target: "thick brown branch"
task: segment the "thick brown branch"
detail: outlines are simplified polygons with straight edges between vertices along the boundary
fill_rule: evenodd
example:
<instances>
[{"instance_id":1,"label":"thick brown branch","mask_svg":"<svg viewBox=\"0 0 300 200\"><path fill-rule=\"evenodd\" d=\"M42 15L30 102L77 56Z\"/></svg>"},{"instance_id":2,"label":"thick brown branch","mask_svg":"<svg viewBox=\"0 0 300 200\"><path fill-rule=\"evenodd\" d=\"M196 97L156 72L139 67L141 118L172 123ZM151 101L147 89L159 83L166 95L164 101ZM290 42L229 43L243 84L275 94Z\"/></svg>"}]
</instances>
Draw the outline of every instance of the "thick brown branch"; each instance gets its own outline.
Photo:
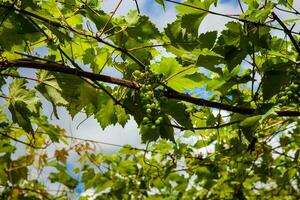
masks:
<instances>
[{"instance_id":1,"label":"thick brown branch","mask_svg":"<svg viewBox=\"0 0 300 200\"><path fill-rule=\"evenodd\" d=\"M139 89L139 85L138 83L122 79L114 78L109 76L97 74L80 70L73 68L68 68L63 65L51 63L44 63L28 60L22 59L24 60L17 60L4 62L0 62L0 65L4 66L28 68L39 69L56 72L61 72L61 73L73 75L90 79L91 80L101 81L105 82L119 85L135 89Z\"/></svg>"},{"instance_id":2,"label":"thick brown branch","mask_svg":"<svg viewBox=\"0 0 300 200\"><path fill-rule=\"evenodd\" d=\"M254 114L256 110L252 108L247 108L234 106L226 104L210 101L204 99L193 97L189 95L180 93L176 91L172 90L171 91L167 91L165 94L166 97L192 103L196 105L198 105L208 107L215 108L223 110L230 111L236 113L244 114L249 115ZM296 116L294 117L300 116L300 112L298 111L276 111L277 115L280 116Z\"/></svg>"},{"instance_id":3,"label":"thick brown branch","mask_svg":"<svg viewBox=\"0 0 300 200\"><path fill-rule=\"evenodd\" d=\"M300 112L298 111L277 111L277 115L280 116L292 116L296 117L300 116Z\"/></svg>"},{"instance_id":4,"label":"thick brown branch","mask_svg":"<svg viewBox=\"0 0 300 200\"><path fill-rule=\"evenodd\" d=\"M87 78L94 81L100 81L114 84L134 89L139 91L140 86L137 82L116 78L104 75L97 74L76 69L67 67L63 65L59 64L51 63L45 63L22 59L20 60L6 61L0 62L0 67L19 67L26 68L39 69L67 74L73 75L81 77ZM180 100L187 102L192 103L196 105L208 107L230 111L235 113L246 114L251 115L249 114L254 114L256 110L252 108L239 107L221 103L210 101L204 99L193 97L189 95L180 93L168 87L166 93L165 91L165 96L169 98ZM278 116L300 116L300 111L277 111Z\"/></svg>"},{"instance_id":5,"label":"thick brown branch","mask_svg":"<svg viewBox=\"0 0 300 200\"><path fill-rule=\"evenodd\" d=\"M169 89L166 93L165 91L165 96L169 98L180 100L192 103L198 105L215 108L224 110L231 111L236 113L245 114L253 114L255 111L255 109L239 107L237 107L226 104L215 102L209 101L204 99L193 97L192 96L180 93L171 89Z\"/></svg>"}]
</instances>

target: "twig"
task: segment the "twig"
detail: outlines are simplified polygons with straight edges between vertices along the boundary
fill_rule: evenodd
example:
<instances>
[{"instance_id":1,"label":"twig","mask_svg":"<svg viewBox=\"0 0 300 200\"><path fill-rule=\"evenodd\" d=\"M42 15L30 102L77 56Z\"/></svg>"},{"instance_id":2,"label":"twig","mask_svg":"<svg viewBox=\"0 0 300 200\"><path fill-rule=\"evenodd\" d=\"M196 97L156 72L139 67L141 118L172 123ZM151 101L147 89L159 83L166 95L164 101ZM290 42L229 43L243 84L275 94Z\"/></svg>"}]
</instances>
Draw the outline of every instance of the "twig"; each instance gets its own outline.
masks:
<instances>
[{"instance_id":1,"label":"twig","mask_svg":"<svg viewBox=\"0 0 300 200\"><path fill-rule=\"evenodd\" d=\"M140 15L140 11L139 6L137 0L134 0L136 7L137 10Z\"/></svg>"},{"instance_id":2,"label":"twig","mask_svg":"<svg viewBox=\"0 0 300 200\"><path fill-rule=\"evenodd\" d=\"M242 12L243 13L244 13L243 6L242 8L241 0L237 0L240 8Z\"/></svg>"},{"instance_id":3,"label":"twig","mask_svg":"<svg viewBox=\"0 0 300 200\"><path fill-rule=\"evenodd\" d=\"M228 123L220 124L219 124L215 126L210 126L196 127L192 129L196 130L202 130L217 129L222 128L236 124L241 122L240 120L238 121L233 121ZM171 124L170 126L172 126L174 128L181 129L179 130L184 130L187 128L180 126Z\"/></svg>"},{"instance_id":4,"label":"twig","mask_svg":"<svg viewBox=\"0 0 300 200\"><path fill-rule=\"evenodd\" d=\"M147 45L138 47L134 47L126 50L130 52L132 51L135 51L147 48L160 47L162 47L167 46L172 44L168 44L164 43L163 44L159 44Z\"/></svg>"},{"instance_id":5,"label":"twig","mask_svg":"<svg viewBox=\"0 0 300 200\"><path fill-rule=\"evenodd\" d=\"M110 17L106 23L105 22L104 28L103 26L101 33L97 36L100 38L103 34L104 33L106 28L111 21L116 12L120 6L122 2L122 0L120 0L115 8L112 13Z\"/></svg>"},{"instance_id":6,"label":"twig","mask_svg":"<svg viewBox=\"0 0 300 200\"><path fill-rule=\"evenodd\" d=\"M47 145L44 147L38 147L30 143L27 143L18 139L15 138L2 132L0 132L0 136L1 135L4 137L6 137L13 140L14 141L25 145L35 149L46 149L48 145Z\"/></svg>"},{"instance_id":7,"label":"twig","mask_svg":"<svg viewBox=\"0 0 300 200\"><path fill-rule=\"evenodd\" d=\"M181 5L192 8L206 12L210 14L223 17L232 19L246 23L249 23L258 26L268 27L269 28L281 31L285 31L286 30L277 27L262 23L258 22L251 21L246 19L239 18L229 14L224 14L212 11L206 9L191 5L184 3L179 2L171 0L166 0L164 1L176 4ZM290 32L294 34L300 35L300 33L293 31Z\"/></svg>"},{"instance_id":8,"label":"twig","mask_svg":"<svg viewBox=\"0 0 300 200\"><path fill-rule=\"evenodd\" d=\"M272 15L274 19L278 22L283 29L284 31L288 36L293 44L293 45L300 56L300 48L296 40L295 39L292 34L292 30L288 29L286 26L277 15L273 12L272 11Z\"/></svg>"},{"instance_id":9,"label":"twig","mask_svg":"<svg viewBox=\"0 0 300 200\"><path fill-rule=\"evenodd\" d=\"M50 62L55 63L54 61L46 59L40 57L27 54L26 53L18 52L15 51L14 53L20 55L30 58L32 58L34 60L38 60L47 62L52 63Z\"/></svg>"},{"instance_id":10,"label":"twig","mask_svg":"<svg viewBox=\"0 0 300 200\"><path fill-rule=\"evenodd\" d=\"M252 58L253 62L252 69L252 73L251 88L251 96L253 100L254 98L254 91L255 75L255 64L256 66L255 62L256 64L255 57L255 47L253 43L252 48Z\"/></svg>"},{"instance_id":11,"label":"twig","mask_svg":"<svg viewBox=\"0 0 300 200\"><path fill-rule=\"evenodd\" d=\"M22 76L11 74L4 73L0 73L0 76L5 76L9 77L20 78L28 80L35 81L40 83L43 82L39 80L34 78Z\"/></svg>"},{"instance_id":12,"label":"twig","mask_svg":"<svg viewBox=\"0 0 300 200\"><path fill-rule=\"evenodd\" d=\"M171 79L177 76L177 75L181 75L180 74L185 72L191 69L197 67L194 65L190 65L192 66L186 67L184 68L176 73L175 73L164 80L166 83Z\"/></svg>"},{"instance_id":13,"label":"twig","mask_svg":"<svg viewBox=\"0 0 300 200\"><path fill-rule=\"evenodd\" d=\"M298 15L296 14L300 14L298 12L287 10L281 8L276 5L275 4L275 8L281 11L288 13Z\"/></svg>"},{"instance_id":14,"label":"twig","mask_svg":"<svg viewBox=\"0 0 300 200\"><path fill-rule=\"evenodd\" d=\"M300 14L300 12L293 7L289 2L290 1L286 1L286 2L290 8L296 12L298 14Z\"/></svg>"}]
</instances>

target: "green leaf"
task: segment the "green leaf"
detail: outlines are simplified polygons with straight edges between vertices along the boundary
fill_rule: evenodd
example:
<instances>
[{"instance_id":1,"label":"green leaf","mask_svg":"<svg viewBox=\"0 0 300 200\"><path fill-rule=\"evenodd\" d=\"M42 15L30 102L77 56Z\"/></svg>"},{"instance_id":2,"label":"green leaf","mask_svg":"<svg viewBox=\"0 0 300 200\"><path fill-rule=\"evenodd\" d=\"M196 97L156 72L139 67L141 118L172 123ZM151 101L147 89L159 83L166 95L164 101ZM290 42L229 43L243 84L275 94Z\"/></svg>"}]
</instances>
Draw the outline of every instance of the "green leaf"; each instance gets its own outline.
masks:
<instances>
[{"instance_id":1,"label":"green leaf","mask_svg":"<svg viewBox=\"0 0 300 200\"><path fill-rule=\"evenodd\" d=\"M37 129L39 133L44 133L44 134L48 135L52 142L59 142L61 138L59 137L62 136L64 132L63 131L60 127L53 125L49 123L46 116L41 116L38 118L33 118L32 120L38 127Z\"/></svg>"},{"instance_id":2,"label":"green leaf","mask_svg":"<svg viewBox=\"0 0 300 200\"><path fill-rule=\"evenodd\" d=\"M197 39L199 42L199 48L202 49L209 49L213 48L214 45L217 38L217 36L218 32L216 31L211 31L209 32L208 32L200 34L198 39Z\"/></svg>"},{"instance_id":3,"label":"green leaf","mask_svg":"<svg viewBox=\"0 0 300 200\"><path fill-rule=\"evenodd\" d=\"M150 16L142 15L136 10L123 15L127 4L123 1L115 12L116 5L108 1L102 6L102 0L30 0L22 1L2 0L0 7L0 98L0 182L1 186L0 199L70 199L74 198L89 199L299 199L299 165L300 129L298 116L278 116L278 113L297 114L299 101L299 54L290 40L270 27L259 26L255 23L247 23L243 19L268 25L272 11L285 10L297 13L292 7L296 1L290 0L244 0L244 9L240 17L241 21L230 19L223 31L203 32L199 28L210 7L214 12L223 8L212 7L218 0L185 0L168 8L159 21L166 17L168 25L161 31L157 29ZM58 120L50 120L42 114L40 96L52 103L57 116L56 106L64 106L73 118L79 112L96 118L102 128L121 124L124 128L131 115L139 129L142 142L148 143L147 147L126 145L118 152L112 154L100 153L99 141L86 140L71 136L56 124ZM72 75L60 72L27 68L47 68L54 64L67 69L74 68L76 62L84 71L111 76L110 80L119 80L119 84L111 84L97 79L81 77L77 74ZM195 103L182 101L180 96L168 94L165 85L181 93L204 98L213 103L200 106ZM254 109L253 115L240 114L216 109L222 104L230 107ZM287 15L282 20L290 30L297 20ZM50 182L63 185L60 190L53 192L47 187ZM49 170L50 175L38 179L34 172ZM166 9L166 0L156 0L152 2ZM126 88L128 82L135 83L140 89ZM254 76L254 95L250 88ZM237 13L222 12L230 17ZM168 18L169 14L176 18L171 22ZM70 171L74 161L76 168ZM131 4L135 8L135 2L129 0ZM143 0L137 0L140 7ZM79 182L85 187L77 187ZM298 42L297 34L293 34ZM194 126L200 127L193 131Z\"/></svg>"},{"instance_id":4,"label":"green leaf","mask_svg":"<svg viewBox=\"0 0 300 200\"><path fill-rule=\"evenodd\" d=\"M89 8L84 7L84 9L81 9L81 13L87 17L89 19L95 24L99 32L102 32L105 27L105 31L108 30L112 30L111 29L113 26L111 21L109 21L110 15L100 10L92 10ZM106 33L110 33L110 31L109 32ZM107 23L108 22L110 23Z\"/></svg>"},{"instance_id":5,"label":"green leaf","mask_svg":"<svg viewBox=\"0 0 300 200\"><path fill-rule=\"evenodd\" d=\"M272 10L274 7L274 3L270 1L268 2L264 5L264 9L257 9L258 5L257 1L251 1L253 2L248 2L249 4L249 9L244 13L240 16L241 18L262 23L264 23L270 14Z\"/></svg>"},{"instance_id":6,"label":"green leaf","mask_svg":"<svg viewBox=\"0 0 300 200\"><path fill-rule=\"evenodd\" d=\"M98 121L103 129L104 129L108 126L112 124L116 124L117 122L117 118L115 114L115 108L114 101L110 99L105 103L105 108L101 109L100 111L95 114L95 116Z\"/></svg>"},{"instance_id":7,"label":"green leaf","mask_svg":"<svg viewBox=\"0 0 300 200\"><path fill-rule=\"evenodd\" d=\"M217 2L217 0L204 0L200 1L196 0L187 0L182 3L192 6L191 7L183 5L184 4L178 5L176 7L180 14L195 14L208 13L202 10L193 8L194 7L198 7L207 10L212 4Z\"/></svg>"},{"instance_id":8,"label":"green leaf","mask_svg":"<svg viewBox=\"0 0 300 200\"><path fill-rule=\"evenodd\" d=\"M196 67L192 65L188 67L183 67L173 58L163 58L160 63L158 63L151 65L151 70L156 73L159 74L163 74L165 79L167 80L168 86L169 86L176 90L181 91L185 91L186 89L190 89L190 90L194 89L195 85L196 81L195 83L192 79L187 78L186 75L195 73L198 69ZM200 83L198 82L199 86L201 86L201 81Z\"/></svg>"},{"instance_id":9,"label":"green leaf","mask_svg":"<svg viewBox=\"0 0 300 200\"><path fill-rule=\"evenodd\" d=\"M13 165L17 168L14 170L12 170L11 175L11 181L15 184L20 184L21 180L26 180L28 175L28 168L23 166L24 167L19 167L19 165Z\"/></svg>"},{"instance_id":10,"label":"green leaf","mask_svg":"<svg viewBox=\"0 0 300 200\"><path fill-rule=\"evenodd\" d=\"M61 93L62 97L69 103L66 106L68 110L70 115L73 117L86 106L86 102L82 102L80 98L82 94L83 96L87 90L88 92L90 87L91 89L91 86L86 83L80 78L76 76L63 74L56 73L52 75L54 75L58 84L61 89Z\"/></svg>"},{"instance_id":11,"label":"green leaf","mask_svg":"<svg viewBox=\"0 0 300 200\"><path fill-rule=\"evenodd\" d=\"M111 54L110 54L108 49L103 47L104 48L89 48L85 50L85 54L83 56L83 63L86 64L90 64L94 73L100 73L107 65L111 64Z\"/></svg>"},{"instance_id":12,"label":"green leaf","mask_svg":"<svg viewBox=\"0 0 300 200\"><path fill-rule=\"evenodd\" d=\"M187 4L185 5L181 4L182 5L177 5L176 8L179 12L181 17L182 17L181 21L181 25L188 33L192 33L193 35L198 36L198 31L200 24L208 13L204 10L209 10L209 8L212 4L218 2L215 0L210 0L198 1L192 0L188 0L182 3ZM186 5L190 5L192 7L186 6ZM195 7L199 8L201 9L195 9Z\"/></svg>"},{"instance_id":13,"label":"green leaf","mask_svg":"<svg viewBox=\"0 0 300 200\"><path fill-rule=\"evenodd\" d=\"M208 13L204 12L200 14L186 14L182 16L181 25L184 29L185 28L188 33L196 34L194 35L197 36L200 25L204 18L207 14Z\"/></svg>"},{"instance_id":14,"label":"green leaf","mask_svg":"<svg viewBox=\"0 0 300 200\"><path fill-rule=\"evenodd\" d=\"M128 122L129 118L129 117L126 112L125 109L118 105L115 105L115 110L116 116L118 120L118 122L124 129L125 124Z\"/></svg>"},{"instance_id":15,"label":"green leaf","mask_svg":"<svg viewBox=\"0 0 300 200\"><path fill-rule=\"evenodd\" d=\"M212 46L215 42L214 34L208 33L210 34L202 34L198 37L198 29L196 32L197 23L195 23L192 28L191 26L189 29L192 33L186 30L188 29L184 28L183 28L182 24L187 23L182 21L184 17L178 17L175 21L170 24L169 23L165 29L165 33L166 37L164 39L166 43L171 43L172 45L170 46L166 46L166 49L174 54L178 56L180 56L184 53L188 54L190 52L197 49L207 48L211 48ZM185 19L186 22L189 18L187 15ZM193 22L188 22L191 23ZM216 34L215 37L217 36ZM185 50L187 51L182 51Z\"/></svg>"},{"instance_id":16,"label":"green leaf","mask_svg":"<svg viewBox=\"0 0 300 200\"><path fill-rule=\"evenodd\" d=\"M162 117L164 118L162 123L166 125L161 125L159 128L160 137L171 141L175 143L174 133L174 129L170 126L168 125L172 123L170 121L166 116Z\"/></svg>"},{"instance_id":17,"label":"green leaf","mask_svg":"<svg viewBox=\"0 0 300 200\"><path fill-rule=\"evenodd\" d=\"M163 74L166 79L170 78L170 77L183 69L183 67L175 60L177 59L171 58L162 58L161 62L160 63L151 65L151 69L158 74Z\"/></svg>"},{"instance_id":18,"label":"green leaf","mask_svg":"<svg viewBox=\"0 0 300 200\"><path fill-rule=\"evenodd\" d=\"M186 108L187 108L184 104L176 100L164 100L166 101L161 101L161 105L162 111L171 116L181 125L187 129L192 130L193 130L193 126L188 112L186 112Z\"/></svg>"},{"instance_id":19,"label":"green leaf","mask_svg":"<svg viewBox=\"0 0 300 200\"><path fill-rule=\"evenodd\" d=\"M285 69L281 69L277 70L272 70L265 72L265 73L262 80L263 97L266 101L267 100L269 99L280 91L280 88L288 83L288 76L287 78Z\"/></svg>"},{"instance_id":20,"label":"green leaf","mask_svg":"<svg viewBox=\"0 0 300 200\"><path fill-rule=\"evenodd\" d=\"M76 185L77 187L78 181L68 174L67 175L66 171L60 171L57 173L51 172L49 176L49 181L50 179L51 183L61 183L68 187L70 189L75 189Z\"/></svg>"},{"instance_id":21,"label":"green leaf","mask_svg":"<svg viewBox=\"0 0 300 200\"><path fill-rule=\"evenodd\" d=\"M240 23L236 22L228 22L226 25L226 29L221 32L221 36L219 37L218 42L220 45L224 44L228 46L232 46L239 47L241 39L243 38L243 34L244 34L242 25Z\"/></svg>"},{"instance_id":22,"label":"green leaf","mask_svg":"<svg viewBox=\"0 0 300 200\"><path fill-rule=\"evenodd\" d=\"M93 98L97 101L94 102L94 111L95 117L103 129L110 125L114 125L117 123L122 124L123 128L129 119L129 117L125 111L126 110L119 105L116 105L113 99L112 99L107 95L103 93L100 94L98 94L98 96ZM83 99L87 99L84 96Z\"/></svg>"},{"instance_id":23,"label":"green leaf","mask_svg":"<svg viewBox=\"0 0 300 200\"><path fill-rule=\"evenodd\" d=\"M134 26L139 22L140 18L140 16L138 12L134 10L131 11L126 15L124 19L125 19L125 20L128 24L128 26Z\"/></svg>"},{"instance_id":24,"label":"green leaf","mask_svg":"<svg viewBox=\"0 0 300 200\"><path fill-rule=\"evenodd\" d=\"M49 72L44 70L41 70L37 72L37 77L39 81L37 85L36 84L36 89L49 101L51 102L55 116L58 118L57 109L56 111L56 106L65 106L69 103L62 97L62 90L59 85L55 77L52 73Z\"/></svg>"},{"instance_id":25,"label":"green leaf","mask_svg":"<svg viewBox=\"0 0 300 200\"><path fill-rule=\"evenodd\" d=\"M102 5L102 0L89 0L88 3L88 5L92 8L96 10L100 9Z\"/></svg>"},{"instance_id":26,"label":"green leaf","mask_svg":"<svg viewBox=\"0 0 300 200\"><path fill-rule=\"evenodd\" d=\"M262 115L256 115L258 116L254 116L248 117L241 122L240 121L240 126L242 130L243 134L248 141L248 142L252 143L254 136L255 131L259 123L260 119L261 121Z\"/></svg>"},{"instance_id":27,"label":"green leaf","mask_svg":"<svg viewBox=\"0 0 300 200\"><path fill-rule=\"evenodd\" d=\"M211 71L221 74L221 70L220 68L216 68L215 66L222 63L224 57L208 49L204 49L200 51L198 55L197 66L201 66L206 68Z\"/></svg>"},{"instance_id":28,"label":"green leaf","mask_svg":"<svg viewBox=\"0 0 300 200\"><path fill-rule=\"evenodd\" d=\"M200 24L204 18L204 17L209 13L204 10L209 10L209 8L212 4L218 2L215 0L208 0L200 1L192 0L188 0L182 3L192 6L191 7L181 4L182 5L177 5L176 8L178 10L182 17L181 26L186 29L186 31L195 35L196 36L198 36L198 31ZM199 8L201 9L195 9L195 7Z\"/></svg>"},{"instance_id":29,"label":"green leaf","mask_svg":"<svg viewBox=\"0 0 300 200\"><path fill-rule=\"evenodd\" d=\"M137 21L136 19L138 14L137 11L131 11L128 15L132 16L133 14L135 17L129 21L131 22L129 25L126 30L132 39L133 38L138 41L142 41L152 39L154 39L160 36L160 32L159 31L156 27L149 19L147 16L139 16Z\"/></svg>"},{"instance_id":30,"label":"green leaf","mask_svg":"<svg viewBox=\"0 0 300 200\"><path fill-rule=\"evenodd\" d=\"M160 136L158 132L156 131L152 131L154 130L150 127L152 126L144 125L146 126L141 126L140 129L141 138L143 143L151 142L152 141L156 141L159 137Z\"/></svg>"},{"instance_id":31,"label":"green leaf","mask_svg":"<svg viewBox=\"0 0 300 200\"><path fill-rule=\"evenodd\" d=\"M201 140L197 141L195 145L194 146L194 147L199 149L207 146L207 143L205 142L206 141Z\"/></svg>"},{"instance_id":32,"label":"green leaf","mask_svg":"<svg viewBox=\"0 0 300 200\"><path fill-rule=\"evenodd\" d=\"M22 15L11 12L7 17L5 21L4 19L2 25L0 28L0 44L1 48L10 51L10 50L21 51L26 51L26 43L29 43L38 41L42 35L40 33L38 29L26 18Z\"/></svg>"},{"instance_id":33,"label":"green leaf","mask_svg":"<svg viewBox=\"0 0 300 200\"><path fill-rule=\"evenodd\" d=\"M27 156L22 156L17 159L18 160L13 160L10 164L12 165L10 166L12 170L11 173L12 182L15 184L17 184L22 180L26 180L29 173L28 174L28 170L27 166L29 166L33 163L33 159L34 159L33 155L25 155Z\"/></svg>"},{"instance_id":34,"label":"green leaf","mask_svg":"<svg viewBox=\"0 0 300 200\"><path fill-rule=\"evenodd\" d=\"M295 0L278 0L278 4L284 5L285 6L290 9L291 9L291 5L293 5L294 1Z\"/></svg>"},{"instance_id":35,"label":"green leaf","mask_svg":"<svg viewBox=\"0 0 300 200\"><path fill-rule=\"evenodd\" d=\"M187 130L185 132L184 130L183 137L185 138L189 138L195 134L193 131Z\"/></svg>"},{"instance_id":36,"label":"green leaf","mask_svg":"<svg viewBox=\"0 0 300 200\"><path fill-rule=\"evenodd\" d=\"M96 192L101 192L107 189L112 187L114 184L115 183L111 180L107 180L107 181L104 182L104 180L101 185L98 185Z\"/></svg>"},{"instance_id":37,"label":"green leaf","mask_svg":"<svg viewBox=\"0 0 300 200\"><path fill-rule=\"evenodd\" d=\"M87 49L86 49L83 55L83 64L90 64L92 61L92 64L96 56L96 53L94 48L89 48Z\"/></svg>"},{"instance_id":38,"label":"green leaf","mask_svg":"<svg viewBox=\"0 0 300 200\"><path fill-rule=\"evenodd\" d=\"M0 142L0 153L4 153L8 152L9 153L13 153L16 149L16 147L9 144L11 143L2 139Z\"/></svg>"},{"instance_id":39,"label":"green leaf","mask_svg":"<svg viewBox=\"0 0 300 200\"><path fill-rule=\"evenodd\" d=\"M257 115L259 116L252 116L245 119L241 122L240 121L240 126L245 127L249 127L253 126L259 122L259 121L262 117L262 115Z\"/></svg>"},{"instance_id":40,"label":"green leaf","mask_svg":"<svg viewBox=\"0 0 300 200\"><path fill-rule=\"evenodd\" d=\"M24 130L28 132L33 133L33 130L30 119L30 116L39 116L40 109L41 105L39 98L35 96L35 91L26 88L26 81L23 79L18 79L16 80L10 84L9 89L10 94L8 104L9 102L8 107L12 115L13 122L18 123Z\"/></svg>"}]
</instances>

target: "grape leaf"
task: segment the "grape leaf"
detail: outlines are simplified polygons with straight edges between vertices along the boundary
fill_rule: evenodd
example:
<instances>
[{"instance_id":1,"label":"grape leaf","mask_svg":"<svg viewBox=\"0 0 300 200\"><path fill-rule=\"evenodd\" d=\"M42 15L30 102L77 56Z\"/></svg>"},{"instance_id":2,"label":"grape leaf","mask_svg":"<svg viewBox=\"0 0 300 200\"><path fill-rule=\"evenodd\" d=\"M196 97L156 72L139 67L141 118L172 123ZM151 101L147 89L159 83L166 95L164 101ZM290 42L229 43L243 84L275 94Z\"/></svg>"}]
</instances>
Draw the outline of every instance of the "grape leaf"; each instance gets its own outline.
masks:
<instances>
[{"instance_id":1,"label":"grape leaf","mask_svg":"<svg viewBox=\"0 0 300 200\"><path fill-rule=\"evenodd\" d=\"M30 116L39 116L40 112L41 103L38 97L36 97L35 92L34 90L28 89L26 87L26 81L23 79L18 79L16 80L10 84L9 89L10 95L8 99L8 103L9 103L8 107L12 115L12 117L13 121L21 126L24 130L28 132L33 133L33 130L30 119Z\"/></svg>"}]
</instances>

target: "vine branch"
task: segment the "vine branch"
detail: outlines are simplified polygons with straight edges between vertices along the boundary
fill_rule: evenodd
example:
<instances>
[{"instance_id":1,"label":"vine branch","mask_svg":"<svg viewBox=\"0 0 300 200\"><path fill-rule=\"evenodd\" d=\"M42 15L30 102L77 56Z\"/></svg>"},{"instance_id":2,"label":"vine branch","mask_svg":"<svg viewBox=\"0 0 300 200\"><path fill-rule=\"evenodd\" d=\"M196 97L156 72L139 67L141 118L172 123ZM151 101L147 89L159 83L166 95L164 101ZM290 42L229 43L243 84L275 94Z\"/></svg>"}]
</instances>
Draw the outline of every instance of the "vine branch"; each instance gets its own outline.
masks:
<instances>
[{"instance_id":1,"label":"vine branch","mask_svg":"<svg viewBox=\"0 0 300 200\"><path fill-rule=\"evenodd\" d=\"M297 42L293 36L292 34L292 30L288 29L287 27L279 17L273 12L272 11L272 15L274 19L278 22L283 29L286 34L287 34L295 48L299 55L300 55L300 48Z\"/></svg>"},{"instance_id":2,"label":"vine branch","mask_svg":"<svg viewBox=\"0 0 300 200\"><path fill-rule=\"evenodd\" d=\"M56 72L73 75L81 77L87 78L93 81L100 81L114 84L137 90L141 89L140 88L140 84L136 82L128 80L116 78L110 76L98 74L93 73L72 68L69 68L64 65L56 63L46 63L38 62L26 59L21 59L17 60L9 61L4 61L0 62L0 67L6 68L9 67L14 67L27 68L38 69ZM196 105L220 109L237 113L249 115L256 113L256 109L250 108L239 107L222 103L215 102L207 100L200 98L193 97L189 95L178 92L169 87L165 86L166 88L164 95L169 98L183 101L195 104ZM277 111L277 116L300 116L300 111Z\"/></svg>"}]
</instances>

